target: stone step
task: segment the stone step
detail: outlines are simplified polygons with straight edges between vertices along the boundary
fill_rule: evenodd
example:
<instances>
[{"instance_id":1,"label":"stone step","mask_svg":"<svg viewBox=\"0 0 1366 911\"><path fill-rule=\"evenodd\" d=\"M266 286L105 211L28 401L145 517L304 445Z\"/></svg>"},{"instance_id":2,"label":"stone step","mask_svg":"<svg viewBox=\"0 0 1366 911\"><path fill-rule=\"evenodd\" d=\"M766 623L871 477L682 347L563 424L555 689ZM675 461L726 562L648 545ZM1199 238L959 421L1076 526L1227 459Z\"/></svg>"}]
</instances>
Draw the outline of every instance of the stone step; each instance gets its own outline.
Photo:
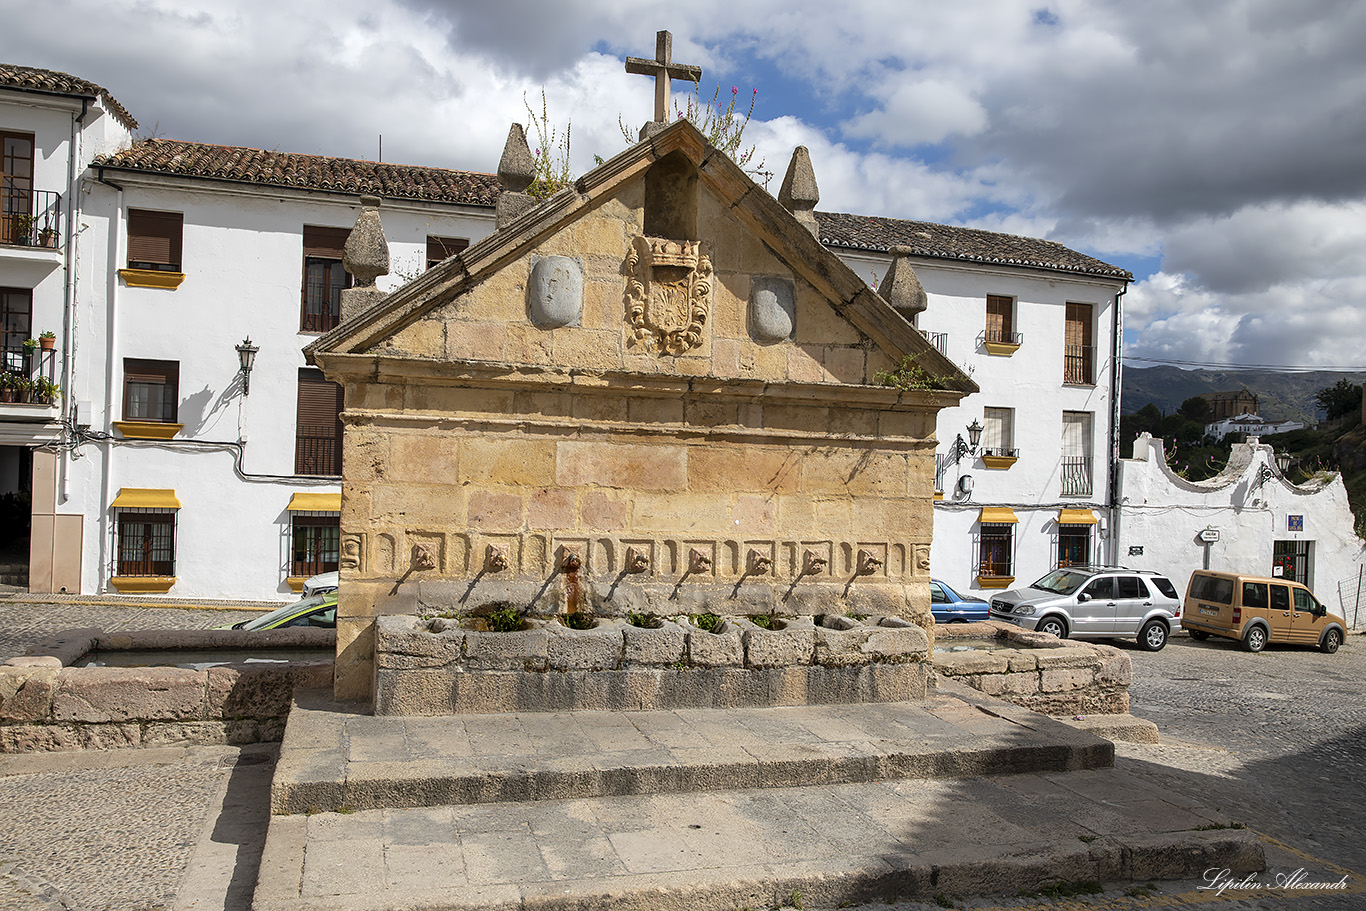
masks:
<instances>
[{"instance_id":1,"label":"stone step","mask_svg":"<svg viewBox=\"0 0 1366 911\"><path fill-rule=\"evenodd\" d=\"M272 789L272 812L284 814L708 791L738 788L763 789L900 779L938 779L1000 774L1103 768L1113 765L1114 743L948 681L922 702L741 709L687 709L641 712L534 712L514 714L416 717L367 715L330 701L329 693L299 691L290 716Z\"/></svg>"},{"instance_id":2,"label":"stone step","mask_svg":"<svg viewBox=\"0 0 1366 911\"><path fill-rule=\"evenodd\" d=\"M377 911L383 909L549 911L733 911L737 908L832 907L916 899L944 904L950 897L1027 894L1062 884L1137 882L1165 879L1197 879L1213 868L1238 876L1266 868L1265 854L1258 838L1199 801L1114 769L931 781L888 780L788 788L638 795L271 817L252 906L255 911Z\"/></svg>"}]
</instances>

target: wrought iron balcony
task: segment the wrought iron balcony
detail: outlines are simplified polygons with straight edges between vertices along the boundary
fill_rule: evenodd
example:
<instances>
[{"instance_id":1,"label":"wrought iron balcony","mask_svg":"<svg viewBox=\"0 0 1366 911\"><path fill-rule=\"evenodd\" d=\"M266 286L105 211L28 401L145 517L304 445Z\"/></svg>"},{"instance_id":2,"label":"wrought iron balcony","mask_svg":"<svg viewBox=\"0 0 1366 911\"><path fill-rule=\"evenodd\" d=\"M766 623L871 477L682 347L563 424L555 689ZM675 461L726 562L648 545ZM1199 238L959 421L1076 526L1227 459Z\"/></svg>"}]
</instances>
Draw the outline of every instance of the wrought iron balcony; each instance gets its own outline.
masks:
<instances>
[{"instance_id":1,"label":"wrought iron balcony","mask_svg":"<svg viewBox=\"0 0 1366 911\"><path fill-rule=\"evenodd\" d=\"M296 459L295 474L300 475L327 476L341 476L341 450L340 427L334 423L327 425L303 425L298 427L296 434Z\"/></svg>"},{"instance_id":2,"label":"wrought iron balcony","mask_svg":"<svg viewBox=\"0 0 1366 911\"><path fill-rule=\"evenodd\" d=\"M1060 466L1061 492L1062 496L1088 496L1092 494L1092 459L1088 457L1062 457Z\"/></svg>"},{"instance_id":3,"label":"wrought iron balcony","mask_svg":"<svg viewBox=\"0 0 1366 911\"><path fill-rule=\"evenodd\" d=\"M0 349L0 403L51 405L61 393L55 382L55 350L19 345Z\"/></svg>"},{"instance_id":4,"label":"wrought iron balcony","mask_svg":"<svg viewBox=\"0 0 1366 911\"><path fill-rule=\"evenodd\" d=\"M947 343L948 333L944 332L931 332L923 330L919 330L929 343L941 353L947 356Z\"/></svg>"},{"instance_id":5,"label":"wrought iron balcony","mask_svg":"<svg viewBox=\"0 0 1366 911\"><path fill-rule=\"evenodd\" d=\"M0 193L0 245L35 247L57 249L61 243L61 194L49 191L36 191L13 187L5 187Z\"/></svg>"},{"instance_id":6,"label":"wrought iron balcony","mask_svg":"<svg viewBox=\"0 0 1366 911\"><path fill-rule=\"evenodd\" d=\"M1087 346L1073 346L1069 345L1065 347L1064 360L1064 383L1088 385L1094 384L1094 348Z\"/></svg>"}]
</instances>

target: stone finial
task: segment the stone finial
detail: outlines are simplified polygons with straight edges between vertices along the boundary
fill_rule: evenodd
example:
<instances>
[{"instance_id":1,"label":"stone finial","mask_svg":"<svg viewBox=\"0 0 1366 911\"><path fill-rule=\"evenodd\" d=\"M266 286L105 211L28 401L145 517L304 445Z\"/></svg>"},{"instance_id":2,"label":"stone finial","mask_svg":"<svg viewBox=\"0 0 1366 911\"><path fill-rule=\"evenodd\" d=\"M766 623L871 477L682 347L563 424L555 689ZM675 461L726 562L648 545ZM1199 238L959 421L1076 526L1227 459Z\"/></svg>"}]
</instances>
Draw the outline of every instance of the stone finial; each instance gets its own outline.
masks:
<instances>
[{"instance_id":1,"label":"stone finial","mask_svg":"<svg viewBox=\"0 0 1366 911\"><path fill-rule=\"evenodd\" d=\"M914 325L916 316L927 308L927 298L926 293L911 265L909 258L914 252L912 248L907 246L896 246L891 249L893 261L878 289L879 295Z\"/></svg>"},{"instance_id":2,"label":"stone finial","mask_svg":"<svg viewBox=\"0 0 1366 911\"><path fill-rule=\"evenodd\" d=\"M381 200L378 196L364 195L360 197L361 210L343 248L343 266L356 279L356 287L373 289L377 278L388 273L390 264L388 248L379 213Z\"/></svg>"},{"instance_id":3,"label":"stone finial","mask_svg":"<svg viewBox=\"0 0 1366 911\"><path fill-rule=\"evenodd\" d=\"M819 200L819 193L808 149L803 146L797 146L794 151L778 195L778 202L791 212L797 220L819 239L819 229L814 213L814 208Z\"/></svg>"},{"instance_id":4,"label":"stone finial","mask_svg":"<svg viewBox=\"0 0 1366 911\"><path fill-rule=\"evenodd\" d=\"M536 161L528 145L523 125L512 123L497 170L498 181L503 190L496 203L496 226L501 227L537 204L537 200L525 192L537 176Z\"/></svg>"}]
</instances>

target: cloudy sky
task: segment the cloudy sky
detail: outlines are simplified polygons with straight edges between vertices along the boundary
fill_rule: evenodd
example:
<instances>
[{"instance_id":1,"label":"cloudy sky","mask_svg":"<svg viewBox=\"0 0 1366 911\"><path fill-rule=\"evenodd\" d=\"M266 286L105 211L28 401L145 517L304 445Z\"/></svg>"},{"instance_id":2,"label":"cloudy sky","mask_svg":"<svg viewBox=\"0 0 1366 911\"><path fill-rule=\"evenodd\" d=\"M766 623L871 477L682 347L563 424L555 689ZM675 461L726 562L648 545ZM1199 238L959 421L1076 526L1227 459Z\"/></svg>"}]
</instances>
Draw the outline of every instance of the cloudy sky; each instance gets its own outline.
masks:
<instances>
[{"instance_id":1,"label":"cloudy sky","mask_svg":"<svg viewBox=\"0 0 1366 911\"><path fill-rule=\"evenodd\" d=\"M1354 0L988 0L632 0L0 0L0 60L71 72L108 88L151 133L171 138L373 159L383 135L383 160L493 171L510 122L531 123L523 103L544 91L552 121L572 124L571 152L576 173L624 148L618 117L635 130L652 112L652 81L624 73L624 56L653 57L657 28L674 32L674 60L703 67L703 93L757 100L747 133L778 185L794 145L810 147L824 209L927 220L1047 237L1129 269L1138 277L1125 301L1129 362L1366 368L1366 4Z\"/></svg>"}]
</instances>

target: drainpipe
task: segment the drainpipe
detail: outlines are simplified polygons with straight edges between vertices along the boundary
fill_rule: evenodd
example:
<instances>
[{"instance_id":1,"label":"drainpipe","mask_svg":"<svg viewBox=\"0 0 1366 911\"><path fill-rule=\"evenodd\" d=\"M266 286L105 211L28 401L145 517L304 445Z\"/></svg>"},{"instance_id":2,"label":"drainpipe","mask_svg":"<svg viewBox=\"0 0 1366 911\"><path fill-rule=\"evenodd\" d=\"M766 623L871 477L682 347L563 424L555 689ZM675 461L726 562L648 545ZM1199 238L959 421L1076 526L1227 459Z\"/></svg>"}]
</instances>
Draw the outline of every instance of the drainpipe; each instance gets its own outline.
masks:
<instances>
[{"instance_id":1,"label":"drainpipe","mask_svg":"<svg viewBox=\"0 0 1366 911\"><path fill-rule=\"evenodd\" d=\"M1106 546L1109 553L1108 565L1119 565L1118 545L1120 526L1118 481L1119 477L1121 390L1122 344L1122 298L1127 293L1128 281L1116 294L1112 317L1112 345L1110 430L1108 444L1108 480L1107 511L1109 515L1109 535Z\"/></svg>"},{"instance_id":2,"label":"drainpipe","mask_svg":"<svg viewBox=\"0 0 1366 911\"><path fill-rule=\"evenodd\" d=\"M90 100L83 98L81 112L72 121L68 158L67 196L66 215L67 238L64 255L63 325L61 387L63 391L61 406L61 418L64 425L69 425L74 378L73 368L75 316L74 309L76 273L75 268L76 225L79 217L78 194L75 183L76 163L80 154L80 129L88 113ZM69 453L64 446L59 455L59 496L64 505L69 499Z\"/></svg>"},{"instance_id":3,"label":"drainpipe","mask_svg":"<svg viewBox=\"0 0 1366 911\"><path fill-rule=\"evenodd\" d=\"M111 267L106 270L108 277L105 335L106 339L105 392L104 404L105 409L104 430L109 431L113 405L114 387L118 274L116 266L118 262L120 227L123 222L124 188L104 178L104 168L98 168L98 182L108 185L117 191L115 212L110 220L107 244ZM109 549L112 543L111 517L107 506L111 501L112 444L101 446L103 460L100 509L100 538L99 591L105 591L105 573L109 563Z\"/></svg>"}]
</instances>

